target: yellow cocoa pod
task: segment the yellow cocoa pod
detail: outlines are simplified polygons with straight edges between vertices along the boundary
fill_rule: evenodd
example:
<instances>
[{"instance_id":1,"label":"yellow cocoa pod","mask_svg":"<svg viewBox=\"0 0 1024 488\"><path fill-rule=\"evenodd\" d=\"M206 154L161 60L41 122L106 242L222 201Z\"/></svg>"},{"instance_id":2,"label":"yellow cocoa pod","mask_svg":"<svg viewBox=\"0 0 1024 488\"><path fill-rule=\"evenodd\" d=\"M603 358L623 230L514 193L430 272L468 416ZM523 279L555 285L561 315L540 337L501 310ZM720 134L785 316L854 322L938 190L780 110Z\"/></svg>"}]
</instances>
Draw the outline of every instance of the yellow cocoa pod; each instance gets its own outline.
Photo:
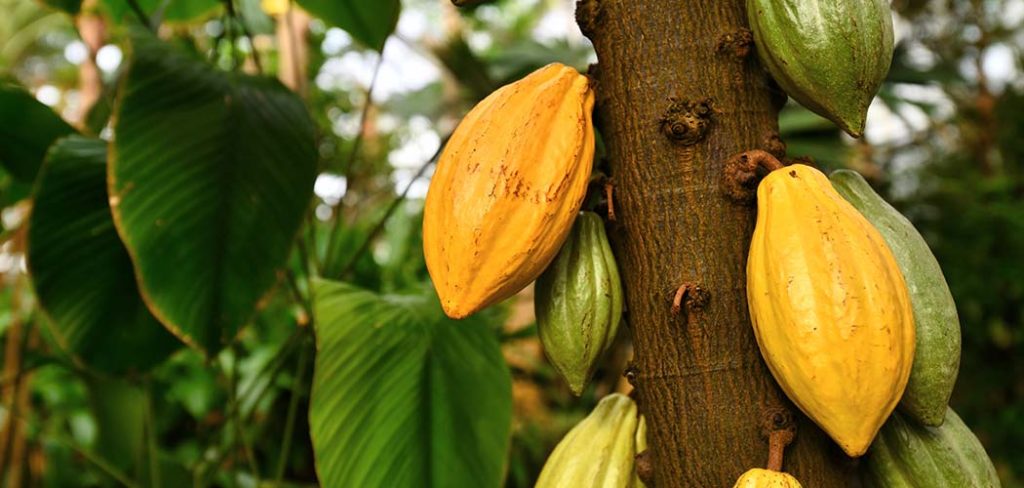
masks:
<instances>
[{"instance_id":1,"label":"yellow cocoa pod","mask_svg":"<svg viewBox=\"0 0 1024 488\"><path fill-rule=\"evenodd\" d=\"M556 255L571 228L585 195L594 155L594 131L591 117L595 97L588 79L573 69L555 62L489 95L464 117L444 149L429 188L424 211L423 238L426 264L447 316L461 319L487 306L510 297L536 279Z\"/></svg>"},{"instance_id":2,"label":"yellow cocoa pod","mask_svg":"<svg viewBox=\"0 0 1024 488\"><path fill-rule=\"evenodd\" d=\"M636 403L627 396L615 393L604 397L590 414L578 424L562 439L548 458L534 488L643 488L635 472L635 458L639 451L636 443L641 442L646 446L645 434L646 428L641 416L638 419Z\"/></svg>"},{"instance_id":3,"label":"yellow cocoa pod","mask_svg":"<svg viewBox=\"0 0 1024 488\"><path fill-rule=\"evenodd\" d=\"M740 477L733 488L803 488L797 479L787 473L757 468L749 470Z\"/></svg>"},{"instance_id":4,"label":"yellow cocoa pod","mask_svg":"<svg viewBox=\"0 0 1024 488\"><path fill-rule=\"evenodd\" d=\"M260 5L262 10L269 15L281 15L287 12L289 5L289 0L261 0Z\"/></svg>"},{"instance_id":5,"label":"yellow cocoa pod","mask_svg":"<svg viewBox=\"0 0 1024 488\"><path fill-rule=\"evenodd\" d=\"M826 432L849 456L862 456L901 397L908 381L914 353L915 331L908 291L894 256L877 230L834 190L828 179L821 172L801 164L774 170L760 183L757 193L758 215L747 264L748 302L756 338L765 362L788 397Z\"/></svg>"}]
</instances>

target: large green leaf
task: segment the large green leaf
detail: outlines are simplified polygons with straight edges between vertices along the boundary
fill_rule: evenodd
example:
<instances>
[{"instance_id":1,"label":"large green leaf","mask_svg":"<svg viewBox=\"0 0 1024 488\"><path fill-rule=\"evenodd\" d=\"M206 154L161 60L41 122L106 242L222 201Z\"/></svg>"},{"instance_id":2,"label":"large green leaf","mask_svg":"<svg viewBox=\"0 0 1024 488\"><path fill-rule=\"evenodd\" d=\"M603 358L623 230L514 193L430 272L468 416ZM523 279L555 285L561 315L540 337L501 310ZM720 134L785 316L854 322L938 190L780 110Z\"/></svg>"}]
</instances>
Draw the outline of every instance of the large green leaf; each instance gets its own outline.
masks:
<instances>
[{"instance_id":1,"label":"large green leaf","mask_svg":"<svg viewBox=\"0 0 1024 488\"><path fill-rule=\"evenodd\" d=\"M34 180L48 148L58 138L74 132L73 128L63 121L59 116L24 89L15 85L0 83L0 162L12 176L22 181L30 182Z\"/></svg>"},{"instance_id":2,"label":"large green leaf","mask_svg":"<svg viewBox=\"0 0 1024 488\"><path fill-rule=\"evenodd\" d=\"M276 272L283 265L311 198L317 163L313 124L301 100L275 80L223 73L147 36L134 40L135 55L122 88L122 98L116 116L114 151L109 166L111 201L117 227L133 259L142 292L154 314L180 338L210 354L230 342L276 280Z\"/></svg>"},{"instance_id":3,"label":"large green leaf","mask_svg":"<svg viewBox=\"0 0 1024 488\"><path fill-rule=\"evenodd\" d=\"M502 482L510 432L511 410L511 381L493 329L478 320L452 321L444 316L435 296L381 296L343 283L320 281L316 283L314 311L317 336L317 354L310 412L310 423L319 480L325 487L498 487Z\"/></svg>"},{"instance_id":4,"label":"large green leaf","mask_svg":"<svg viewBox=\"0 0 1024 488\"><path fill-rule=\"evenodd\" d=\"M218 0L169 0L161 20L183 22L199 19L212 13L222 2ZM120 22L127 15L133 15L128 0L101 0L102 5L114 20ZM139 7L149 16L155 15L160 6L164 4L164 0L138 0Z\"/></svg>"},{"instance_id":5,"label":"large green leaf","mask_svg":"<svg viewBox=\"0 0 1024 488\"><path fill-rule=\"evenodd\" d=\"M81 0L40 0L42 4L46 5L52 8L58 9L72 15L77 15L81 9Z\"/></svg>"},{"instance_id":6,"label":"large green leaf","mask_svg":"<svg viewBox=\"0 0 1024 488\"><path fill-rule=\"evenodd\" d=\"M108 203L106 183L106 145L103 140L71 136L56 142L50 151L36 187L34 205L29 224L28 264L39 302L50 318L56 338L71 354L85 364L110 372L147 369L161 361L181 344L159 324L149 312L140 297L128 255L116 232Z\"/></svg>"},{"instance_id":7,"label":"large green leaf","mask_svg":"<svg viewBox=\"0 0 1024 488\"><path fill-rule=\"evenodd\" d=\"M297 3L312 14L346 31L355 39L368 47L378 51L382 50L387 38L394 30L401 11L401 0L297 0Z\"/></svg>"}]
</instances>

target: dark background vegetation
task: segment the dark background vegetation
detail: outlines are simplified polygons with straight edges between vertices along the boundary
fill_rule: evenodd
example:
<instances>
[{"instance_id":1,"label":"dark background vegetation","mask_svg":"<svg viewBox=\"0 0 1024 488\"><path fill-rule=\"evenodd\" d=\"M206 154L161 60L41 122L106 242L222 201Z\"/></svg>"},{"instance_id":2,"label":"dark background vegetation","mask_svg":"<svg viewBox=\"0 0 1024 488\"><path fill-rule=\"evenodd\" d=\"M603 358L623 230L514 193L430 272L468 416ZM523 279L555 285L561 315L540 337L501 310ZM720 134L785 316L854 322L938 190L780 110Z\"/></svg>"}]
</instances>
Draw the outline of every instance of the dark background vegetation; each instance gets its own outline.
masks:
<instances>
[{"instance_id":1,"label":"dark background vegetation","mask_svg":"<svg viewBox=\"0 0 1024 488\"><path fill-rule=\"evenodd\" d=\"M313 237L306 250L325 261L323 275L383 293L422 288L428 281L420 250L419 217L432 154L466 109L495 88L553 60L585 69L594 55L574 24L570 0L504 0L458 11L446 0L405 0L394 36L315 18L274 13L289 2L267 2L236 0L250 36L224 36L242 25L218 1L174 0L160 31L163 37L177 37L223 69L277 73L303 96L316 123L321 175L305 233ZM1024 486L1024 327L1024 76L1024 0L895 0L897 45L893 69L870 113L866 141L852 141L827 122L792 104L780 115L781 132L793 156L810 155L824 168L850 167L861 172L918 226L939 258L957 302L963 330L963 361L952 404L988 449L1006 486ZM209 361L185 348L145 375L117 378L96 375L69 359L53 339L46 316L38 309L24 264L25 228L33 188L7 167L0 176L2 215L0 334L4 345L0 392L0 471L7 486L109 486L140 479L140 485L307 486L317 483L307 417L314 352L308 334L295 334L309 323L308 311L294 302L289 286L278 286L234 344ZM0 78L27 88L76 127L91 126L107 138L106 118L136 19L120 0L87 2L77 20L53 7L59 1L0 0ZM512 372L514 408L507 486L531 486L553 444L604 395L625 386L620 375L630 355L624 337L583 397L576 400L543 358L534 330L529 290L485 316L500 332L503 354ZM0 125L28 123L10 110L0 112ZM294 65L284 49L309 55L307 65ZM371 18L387 18L390 2L380 1ZM262 63L255 67L253 45ZM90 61L90 46L100 54ZM288 36L301 41L287 47Z\"/></svg>"}]
</instances>

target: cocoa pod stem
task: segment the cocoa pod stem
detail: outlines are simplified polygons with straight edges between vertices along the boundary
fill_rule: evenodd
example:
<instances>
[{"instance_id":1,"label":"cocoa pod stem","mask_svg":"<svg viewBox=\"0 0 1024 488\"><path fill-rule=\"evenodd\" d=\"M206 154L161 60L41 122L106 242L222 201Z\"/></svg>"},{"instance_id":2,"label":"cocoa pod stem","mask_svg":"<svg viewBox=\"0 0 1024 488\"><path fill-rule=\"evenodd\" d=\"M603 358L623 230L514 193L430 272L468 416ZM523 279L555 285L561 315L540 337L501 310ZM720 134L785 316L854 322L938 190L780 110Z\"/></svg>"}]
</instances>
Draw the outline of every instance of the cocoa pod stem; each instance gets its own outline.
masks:
<instances>
[{"instance_id":1,"label":"cocoa pod stem","mask_svg":"<svg viewBox=\"0 0 1024 488\"><path fill-rule=\"evenodd\" d=\"M769 173L784 166L777 158L767 151L756 149L743 152L731 157L725 164L722 184L725 194L734 200L742 202L748 202L753 200L756 187L764 173Z\"/></svg>"}]
</instances>

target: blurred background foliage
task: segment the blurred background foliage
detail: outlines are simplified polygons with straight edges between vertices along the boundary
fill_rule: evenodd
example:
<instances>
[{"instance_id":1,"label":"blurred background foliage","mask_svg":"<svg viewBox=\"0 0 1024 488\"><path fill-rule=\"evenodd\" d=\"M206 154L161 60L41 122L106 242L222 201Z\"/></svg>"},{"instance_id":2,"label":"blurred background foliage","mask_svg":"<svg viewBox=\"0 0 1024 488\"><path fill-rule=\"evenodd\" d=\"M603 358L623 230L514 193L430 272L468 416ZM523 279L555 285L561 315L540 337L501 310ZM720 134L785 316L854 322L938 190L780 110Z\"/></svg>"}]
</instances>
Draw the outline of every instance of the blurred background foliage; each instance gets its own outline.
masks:
<instances>
[{"instance_id":1,"label":"blurred background foliage","mask_svg":"<svg viewBox=\"0 0 1024 488\"><path fill-rule=\"evenodd\" d=\"M64 351L36 302L25 266L25 226L31 206L32 185L7 165L0 176L2 243L0 250L0 338L4 342L0 392L0 473L6 486L310 486L318 483L307 416L314 354L304 270L312 259L324 275L385 294L421 289L428 280L420 249L421 210L434 154L467 108L499 86L551 61L560 61L584 70L596 57L574 23L572 0L502 0L456 10L448 0L359 1L185 0L124 1L0 0L0 84L23 86L82 133L110 138L109 116L130 49L130 32L146 21L221 68L274 74L302 97L317 126L318 174L313 205L285 274L294 286L277 286L233 344L211 358L184 347L149 373L108 377L84 367ZM852 167L865 175L919 227L937 254L957 301L963 328L963 362L952 404L988 449L1006 486L1024 486L1024 459L1018 452L1024 433L1024 137L1024 0L894 0L898 47L890 76L870 111L866 140L850 140L828 122L790 103L780 115L781 133L792 156L811 156L824 168ZM495 326L512 379L513 429L505 486L531 487L550 449L604 394L626 388L621 374L631 353L624 336L581 399L575 399L546 362L536 338L530 289L484 315ZM0 103L0 142L18 139L19 112Z\"/></svg>"}]
</instances>

